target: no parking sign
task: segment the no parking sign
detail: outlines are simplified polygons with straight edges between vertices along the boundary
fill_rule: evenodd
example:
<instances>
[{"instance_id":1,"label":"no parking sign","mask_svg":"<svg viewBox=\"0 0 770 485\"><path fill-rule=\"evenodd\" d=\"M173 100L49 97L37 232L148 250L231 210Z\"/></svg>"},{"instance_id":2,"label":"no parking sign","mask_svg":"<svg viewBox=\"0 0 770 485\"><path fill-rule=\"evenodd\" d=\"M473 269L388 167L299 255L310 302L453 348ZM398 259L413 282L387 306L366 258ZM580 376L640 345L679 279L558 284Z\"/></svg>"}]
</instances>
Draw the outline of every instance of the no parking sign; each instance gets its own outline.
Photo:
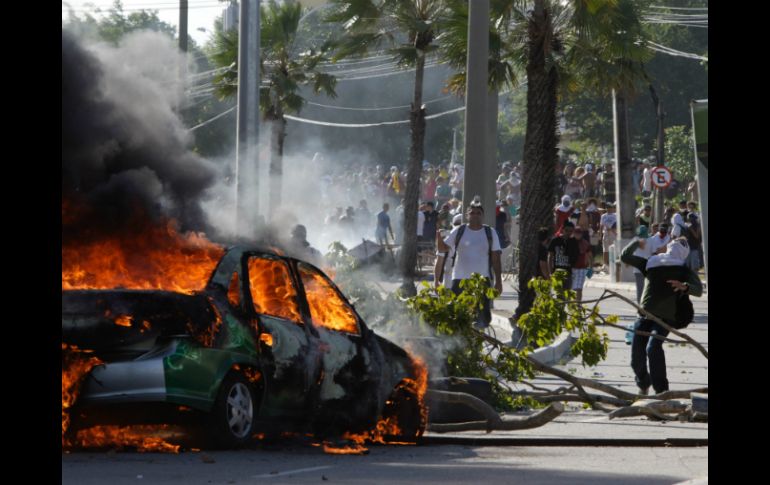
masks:
<instances>
[{"instance_id":1,"label":"no parking sign","mask_svg":"<svg viewBox=\"0 0 770 485\"><path fill-rule=\"evenodd\" d=\"M652 184L658 188L663 189L667 188L673 181L673 177L672 173L669 169L664 166L658 166L653 169L652 176Z\"/></svg>"}]
</instances>

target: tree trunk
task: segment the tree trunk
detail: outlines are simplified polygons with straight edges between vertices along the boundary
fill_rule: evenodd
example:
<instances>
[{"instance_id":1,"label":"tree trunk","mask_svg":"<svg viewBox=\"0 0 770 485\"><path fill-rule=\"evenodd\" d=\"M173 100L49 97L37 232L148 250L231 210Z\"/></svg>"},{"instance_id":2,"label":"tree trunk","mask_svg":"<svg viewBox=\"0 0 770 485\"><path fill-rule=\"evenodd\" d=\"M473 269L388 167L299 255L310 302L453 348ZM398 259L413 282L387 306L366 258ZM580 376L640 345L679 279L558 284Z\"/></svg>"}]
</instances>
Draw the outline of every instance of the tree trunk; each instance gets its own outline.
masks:
<instances>
[{"instance_id":1,"label":"tree trunk","mask_svg":"<svg viewBox=\"0 0 770 485\"><path fill-rule=\"evenodd\" d=\"M546 42L552 41L553 29L549 11L545 9L543 0L538 0L529 22L529 46L527 72L528 87L527 98L527 125L525 139L521 189L522 195L520 214L519 255L519 304L516 310L515 319L529 311L534 301L535 292L527 287L528 282L536 275L539 244L537 234L540 227L553 227L554 192L558 137L558 123L556 114L558 73L555 68L546 66Z\"/></svg>"},{"instance_id":2,"label":"tree trunk","mask_svg":"<svg viewBox=\"0 0 770 485\"><path fill-rule=\"evenodd\" d=\"M270 185L270 214L277 214L281 205L282 191L282 165L283 149L286 132L286 121L281 111L278 111L275 117L272 121L271 134L270 163L269 175Z\"/></svg>"},{"instance_id":3,"label":"tree trunk","mask_svg":"<svg viewBox=\"0 0 770 485\"><path fill-rule=\"evenodd\" d=\"M416 288L414 282L417 253L417 217L421 170L421 165L424 158L425 112L422 106L422 94L425 60L424 51L420 51L415 72L415 86L412 107L410 114L411 140L410 155L407 176L404 211L404 235L401 256L401 268L403 277L402 290L407 296L416 296Z\"/></svg>"}]
</instances>

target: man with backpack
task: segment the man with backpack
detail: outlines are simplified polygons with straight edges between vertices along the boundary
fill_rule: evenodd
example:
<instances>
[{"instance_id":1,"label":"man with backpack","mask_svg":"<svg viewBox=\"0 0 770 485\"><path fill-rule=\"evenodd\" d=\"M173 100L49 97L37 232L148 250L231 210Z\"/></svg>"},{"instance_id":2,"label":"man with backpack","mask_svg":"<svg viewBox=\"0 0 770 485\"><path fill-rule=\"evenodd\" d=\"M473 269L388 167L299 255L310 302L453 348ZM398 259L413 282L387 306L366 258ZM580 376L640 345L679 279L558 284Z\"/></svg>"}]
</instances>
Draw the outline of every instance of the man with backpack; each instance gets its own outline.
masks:
<instances>
[{"instance_id":1,"label":"man with backpack","mask_svg":"<svg viewBox=\"0 0 770 485\"><path fill-rule=\"evenodd\" d=\"M463 224L454 228L446 238L437 237L438 250L445 253L455 250L452 262L452 291L456 294L461 294L460 281L470 278L473 273L478 273L487 279L489 284L494 277L494 288L502 294L501 248L498 236L492 228L482 224L484 209L480 203L472 203L467 210L468 224ZM487 328L491 320L491 302L484 297L482 313L477 322L477 327Z\"/></svg>"},{"instance_id":2,"label":"man with backpack","mask_svg":"<svg viewBox=\"0 0 770 485\"><path fill-rule=\"evenodd\" d=\"M633 254L639 246L639 239L634 240L623 249L621 257L622 262L633 266L641 271L645 278L645 283L641 299L641 307L670 326L677 329L686 327L693 319L692 306L688 296L702 296L702 285L697 275L685 265L689 250L686 238L678 238L668 243L665 253L654 255L647 259ZM654 321L640 316L634 324L635 331L651 332L652 336L633 335L631 365L636 377L636 382L642 395L647 395L650 384L658 394L669 389L667 377L663 340L654 336L666 337L669 331ZM649 359L649 373L647 364Z\"/></svg>"}]
</instances>

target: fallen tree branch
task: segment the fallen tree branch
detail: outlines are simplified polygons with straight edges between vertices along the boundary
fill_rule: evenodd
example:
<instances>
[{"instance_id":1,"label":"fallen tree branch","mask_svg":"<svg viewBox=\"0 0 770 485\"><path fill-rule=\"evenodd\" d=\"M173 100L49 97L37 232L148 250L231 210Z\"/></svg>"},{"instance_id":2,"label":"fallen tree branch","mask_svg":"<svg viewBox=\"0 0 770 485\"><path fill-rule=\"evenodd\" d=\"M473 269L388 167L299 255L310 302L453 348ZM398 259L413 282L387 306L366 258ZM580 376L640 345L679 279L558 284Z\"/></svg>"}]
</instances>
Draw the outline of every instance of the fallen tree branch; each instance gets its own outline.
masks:
<instances>
[{"instance_id":1,"label":"fallen tree branch","mask_svg":"<svg viewBox=\"0 0 770 485\"><path fill-rule=\"evenodd\" d=\"M544 409L530 416L524 418L508 419L502 419L494 426L493 430L518 430L536 428L544 425L556 418L564 411L563 405L559 402L554 402ZM428 430L434 432L440 433L464 431L475 430L489 430L487 421L476 421L474 422L440 424L434 423L428 424Z\"/></svg>"},{"instance_id":2,"label":"fallen tree branch","mask_svg":"<svg viewBox=\"0 0 770 485\"><path fill-rule=\"evenodd\" d=\"M520 395L530 397L544 403L563 401L570 402L585 402L584 397L577 394L559 394L531 393L524 391L522 392L516 392L515 395ZM589 394L595 401L620 407L628 406L628 401L608 396L596 394Z\"/></svg>"},{"instance_id":3,"label":"fallen tree branch","mask_svg":"<svg viewBox=\"0 0 770 485\"><path fill-rule=\"evenodd\" d=\"M614 411L609 414L609 419L638 416L643 415L656 419L665 420L671 420L664 414L680 414L686 412L691 405L690 400L662 400L644 399L633 403L632 405L621 408Z\"/></svg>"},{"instance_id":4,"label":"fallen tree branch","mask_svg":"<svg viewBox=\"0 0 770 485\"><path fill-rule=\"evenodd\" d=\"M629 402L630 403L645 396L625 392L608 385L592 380L580 378L563 371L539 362L530 356L524 356L523 358L532 365L535 370L557 376L568 382L576 386L579 394L587 394L583 387L587 387L602 391L615 397ZM478 332L483 338L497 345L504 346L504 343L485 334Z\"/></svg>"},{"instance_id":5,"label":"fallen tree branch","mask_svg":"<svg viewBox=\"0 0 770 485\"><path fill-rule=\"evenodd\" d=\"M487 419L483 422L487 426L483 428L473 428L476 429L486 429L488 433L497 426L502 421L500 416L495 409L482 400L470 394L461 392L442 391L433 389L427 389L425 396L428 399L444 403L461 404L467 406L480 413Z\"/></svg>"}]
</instances>

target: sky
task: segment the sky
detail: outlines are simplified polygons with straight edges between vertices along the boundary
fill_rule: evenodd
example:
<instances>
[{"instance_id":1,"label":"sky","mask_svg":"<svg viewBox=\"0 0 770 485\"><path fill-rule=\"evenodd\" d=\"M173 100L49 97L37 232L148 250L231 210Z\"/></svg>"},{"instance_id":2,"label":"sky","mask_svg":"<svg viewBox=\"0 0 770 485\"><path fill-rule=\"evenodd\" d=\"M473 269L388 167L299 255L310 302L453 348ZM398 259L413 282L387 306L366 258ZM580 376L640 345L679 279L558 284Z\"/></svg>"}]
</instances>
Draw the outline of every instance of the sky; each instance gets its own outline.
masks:
<instances>
[{"instance_id":1,"label":"sky","mask_svg":"<svg viewBox=\"0 0 770 485\"><path fill-rule=\"evenodd\" d=\"M209 38L209 32L198 30L202 28L212 31L215 18L221 15L227 4L216 0L188 0L188 31L198 44L203 45ZM179 0L123 0L123 10L127 12L144 9L158 10L158 15L161 20L178 27L179 17ZM76 12L93 11L88 6L89 4L107 11L113 4L112 0L67 0L62 2L62 17L66 19L67 11L65 3L69 4Z\"/></svg>"}]
</instances>

